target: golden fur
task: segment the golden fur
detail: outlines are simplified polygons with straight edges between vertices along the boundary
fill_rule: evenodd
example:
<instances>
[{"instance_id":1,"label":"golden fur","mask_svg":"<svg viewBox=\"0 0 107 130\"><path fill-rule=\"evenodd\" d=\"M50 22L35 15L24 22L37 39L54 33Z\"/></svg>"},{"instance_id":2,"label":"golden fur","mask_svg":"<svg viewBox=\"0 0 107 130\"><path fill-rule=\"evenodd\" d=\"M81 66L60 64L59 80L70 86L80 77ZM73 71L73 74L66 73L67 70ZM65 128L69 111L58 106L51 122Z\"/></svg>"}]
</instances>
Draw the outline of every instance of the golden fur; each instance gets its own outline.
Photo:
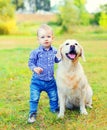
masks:
<instances>
[{"instance_id":1,"label":"golden fur","mask_svg":"<svg viewBox=\"0 0 107 130\"><path fill-rule=\"evenodd\" d=\"M61 57L61 61L58 66L57 73L56 82L57 80L58 93L60 109L58 116L60 118L64 117L65 107L71 108L74 106L80 107L80 110L81 114L85 114L86 115L88 114L85 107L87 106L91 108L92 108L92 90L89 84L88 83L87 79L85 75L82 67L78 60L81 56L84 61L85 59L83 49L76 40L67 40L60 46L59 50L59 54Z\"/></svg>"}]
</instances>

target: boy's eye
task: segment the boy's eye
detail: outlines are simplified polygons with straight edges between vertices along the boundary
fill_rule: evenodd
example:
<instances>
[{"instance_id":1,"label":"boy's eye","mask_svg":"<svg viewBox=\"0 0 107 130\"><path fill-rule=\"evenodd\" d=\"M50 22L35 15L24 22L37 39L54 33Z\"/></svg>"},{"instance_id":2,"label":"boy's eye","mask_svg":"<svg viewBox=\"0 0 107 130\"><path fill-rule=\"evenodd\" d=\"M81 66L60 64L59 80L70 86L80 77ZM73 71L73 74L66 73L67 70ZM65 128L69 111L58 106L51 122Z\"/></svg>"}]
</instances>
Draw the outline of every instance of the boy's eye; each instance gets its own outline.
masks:
<instances>
[{"instance_id":1,"label":"boy's eye","mask_svg":"<svg viewBox=\"0 0 107 130\"><path fill-rule=\"evenodd\" d=\"M44 36L41 36L41 38L44 38Z\"/></svg>"},{"instance_id":2,"label":"boy's eye","mask_svg":"<svg viewBox=\"0 0 107 130\"><path fill-rule=\"evenodd\" d=\"M48 36L49 39L51 36Z\"/></svg>"}]
</instances>

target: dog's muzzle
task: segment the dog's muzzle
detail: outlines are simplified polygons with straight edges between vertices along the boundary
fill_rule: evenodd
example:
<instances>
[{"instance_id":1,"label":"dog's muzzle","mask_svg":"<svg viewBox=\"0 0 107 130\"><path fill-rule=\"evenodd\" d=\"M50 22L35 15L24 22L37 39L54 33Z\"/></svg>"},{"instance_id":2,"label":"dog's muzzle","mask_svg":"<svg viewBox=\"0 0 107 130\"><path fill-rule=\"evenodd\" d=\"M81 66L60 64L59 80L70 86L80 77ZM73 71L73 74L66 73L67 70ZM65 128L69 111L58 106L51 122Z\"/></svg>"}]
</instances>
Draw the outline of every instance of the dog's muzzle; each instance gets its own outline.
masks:
<instances>
[{"instance_id":1,"label":"dog's muzzle","mask_svg":"<svg viewBox=\"0 0 107 130\"><path fill-rule=\"evenodd\" d=\"M69 53L66 53L66 55L69 59L74 60L76 58L77 54L75 48L75 47L76 46L72 45L71 44Z\"/></svg>"}]
</instances>

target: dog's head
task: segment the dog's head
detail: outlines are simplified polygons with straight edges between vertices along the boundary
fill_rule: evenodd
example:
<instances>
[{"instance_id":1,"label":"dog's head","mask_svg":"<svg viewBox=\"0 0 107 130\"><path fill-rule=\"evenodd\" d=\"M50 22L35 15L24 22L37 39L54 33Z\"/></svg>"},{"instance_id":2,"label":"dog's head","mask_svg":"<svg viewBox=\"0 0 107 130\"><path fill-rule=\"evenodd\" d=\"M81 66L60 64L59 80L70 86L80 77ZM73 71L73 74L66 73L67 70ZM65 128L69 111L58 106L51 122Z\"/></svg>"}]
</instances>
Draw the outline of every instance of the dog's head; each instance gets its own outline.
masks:
<instances>
[{"instance_id":1,"label":"dog's head","mask_svg":"<svg viewBox=\"0 0 107 130\"><path fill-rule=\"evenodd\" d=\"M64 56L66 59L71 59L69 60L76 61L79 57L83 57L81 58L85 61L84 53L83 49L76 40L72 40L71 39L67 40L60 46L59 51L60 54L63 60Z\"/></svg>"}]
</instances>

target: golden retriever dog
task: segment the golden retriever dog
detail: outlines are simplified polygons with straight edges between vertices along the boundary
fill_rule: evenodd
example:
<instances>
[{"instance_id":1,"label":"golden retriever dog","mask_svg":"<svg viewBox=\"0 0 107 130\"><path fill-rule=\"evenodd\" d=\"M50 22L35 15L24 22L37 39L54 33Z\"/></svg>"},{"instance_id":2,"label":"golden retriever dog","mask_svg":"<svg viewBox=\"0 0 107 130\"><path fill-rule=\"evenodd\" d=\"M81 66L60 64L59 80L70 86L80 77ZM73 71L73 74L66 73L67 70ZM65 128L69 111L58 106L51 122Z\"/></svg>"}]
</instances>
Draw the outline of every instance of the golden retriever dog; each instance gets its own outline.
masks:
<instances>
[{"instance_id":1,"label":"golden retriever dog","mask_svg":"<svg viewBox=\"0 0 107 130\"><path fill-rule=\"evenodd\" d=\"M68 39L60 46L58 54L59 53L61 56L61 61L58 66L56 80L58 89L59 105L60 108L58 116L59 118L63 118L64 116L65 108L73 108L73 106L80 107L80 113L86 115L88 114L86 108L87 107L93 108L92 107L92 97L93 93L91 88L84 73L83 69L81 65L78 60L79 60L79 57L82 57L83 60L85 60L83 49L76 40L72 40Z\"/></svg>"}]
</instances>

